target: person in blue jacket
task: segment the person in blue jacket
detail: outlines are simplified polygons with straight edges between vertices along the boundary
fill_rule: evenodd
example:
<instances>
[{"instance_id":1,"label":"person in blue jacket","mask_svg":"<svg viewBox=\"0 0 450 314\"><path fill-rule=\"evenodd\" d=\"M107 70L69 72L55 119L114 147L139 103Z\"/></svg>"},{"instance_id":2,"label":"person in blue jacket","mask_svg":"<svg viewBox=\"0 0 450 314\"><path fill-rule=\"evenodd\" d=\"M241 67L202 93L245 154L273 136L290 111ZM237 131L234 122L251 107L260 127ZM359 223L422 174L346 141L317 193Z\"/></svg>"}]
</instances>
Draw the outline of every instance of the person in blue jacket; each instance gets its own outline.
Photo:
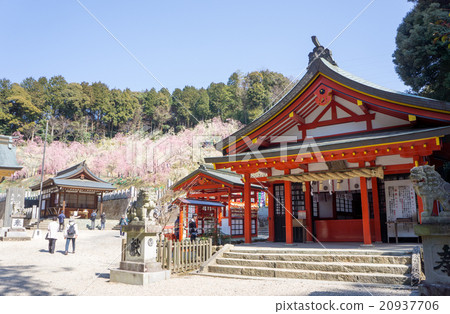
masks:
<instances>
[{"instance_id":1,"label":"person in blue jacket","mask_svg":"<svg viewBox=\"0 0 450 314\"><path fill-rule=\"evenodd\" d=\"M64 229L64 221L66 217L65 216L63 212L61 212L58 216L59 226L59 230L57 231L62 232Z\"/></svg>"},{"instance_id":2,"label":"person in blue jacket","mask_svg":"<svg viewBox=\"0 0 450 314\"><path fill-rule=\"evenodd\" d=\"M120 228L120 236L124 236L125 234L125 232L123 230L123 226L128 225L128 219L124 216L126 215L122 215L122 216L119 222Z\"/></svg>"}]
</instances>

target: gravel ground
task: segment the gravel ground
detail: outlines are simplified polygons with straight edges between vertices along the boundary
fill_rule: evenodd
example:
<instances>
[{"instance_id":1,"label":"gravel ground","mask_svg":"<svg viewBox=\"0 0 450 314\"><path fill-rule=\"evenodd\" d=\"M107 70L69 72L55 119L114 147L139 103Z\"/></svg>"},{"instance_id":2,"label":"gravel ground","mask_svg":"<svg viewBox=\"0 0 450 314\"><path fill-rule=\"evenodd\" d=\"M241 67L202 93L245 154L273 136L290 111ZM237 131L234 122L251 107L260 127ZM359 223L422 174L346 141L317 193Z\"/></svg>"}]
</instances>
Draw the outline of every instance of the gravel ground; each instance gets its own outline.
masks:
<instances>
[{"instance_id":1,"label":"gravel ground","mask_svg":"<svg viewBox=\"0 0 450 314\"><path fill-rule=\"evenodd\" d=\"M56 251L53 255L48 253L48 242L44 239L34 239L30 241L18 242L0 242L0 295L25 295L29 296L62 295L116 296L123 295L131 296L135 295L146 296L341 296L396 295L400 296L417 295L417 290L406 287L401 287L374 285L361 285L353 283L287 279L247 279L221 278L193 275L184 275L174 276L169 280L158 282L146 287L136 286L109 282L109 269L119 267L121 239L118 235L118 231L97 231L81 230L76 244L77 248L76 254L63 255L65 241L60 233L56 244Z\"/></svg>"}]
</instances>

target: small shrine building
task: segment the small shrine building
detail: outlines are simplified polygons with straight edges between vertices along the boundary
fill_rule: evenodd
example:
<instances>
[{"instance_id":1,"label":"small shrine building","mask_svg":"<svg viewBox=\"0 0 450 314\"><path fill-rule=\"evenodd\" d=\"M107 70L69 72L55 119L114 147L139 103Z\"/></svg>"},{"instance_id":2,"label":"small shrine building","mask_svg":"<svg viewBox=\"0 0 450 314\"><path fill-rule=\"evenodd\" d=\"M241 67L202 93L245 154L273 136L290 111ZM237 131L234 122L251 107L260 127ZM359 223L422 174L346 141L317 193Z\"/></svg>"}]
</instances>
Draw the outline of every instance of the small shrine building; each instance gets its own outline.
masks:
<instances>
[{"instance_id":1,"label":"small shrine building","mask_svg":"<svg viewBox=\"0 0 450 314\"><path fill-rule=\"evenodd\" d=\"M9 136L0 135L0 183L3 179L3 178L11 175L15 172L21 170L23 167L18 164L16 158L16 148L13 142L13 137Z\"/></svg>"},{"instance_id":2,"label":"small shrine building","mask_svg":"<svg viewBox=\"0 0 450 314\"><path fill-rule=\"evenodd\" d=\"M58 172L55 177L43 181L42 198L41 217L55 216L62 212L68 217L76 216L82 218L89 218L92 212L96 210L103 211L103 193L112 191L116 189L112 184L101 179L94 174L89 169L84 161L79 164ZM31 187L32 191L40 190L40 183Z\"/></svg>"},{"instance_id":3,"label":"small shrine building","mask_svg":"<svg viewBox=\"0 0 450 314\"><path fill-rule=\"evenodd\" d=\"M175 191L186 191L186 198L179 198L172 203L179 206L180 210L180 231L185 226L195 212L197 214L199 235L219 227L222 233L228 234L235 238L244 237L244 205L243 201L244 185L242 181L242 176L228 170L216 170L210 165L201 165L199 168L184 178L175 183L171 188ZM266 191L264 186L256 184L252 184L250 188L250 195L251 211L250 220L251 228L250 232L252 237L256 237L258 232L258 223L257 216L258 212L257 193Z\"/></svg>"},{"instance_id":4,"label":"small shrine building","mask_svg":"<svg viewBox=\"0 0 450 314\"><path fill-rule=\"evenodd\" d=\"M449 166L450 154L450 103L403 93L388 89L366 81L351 74L338 67L329 50L322 46L313 38L316 47L309 55L309 65L306 73L300 80L281 100L252 122L217 144L216 147L224 156L205 158L205 162L213 164L216 170L227 169L244 176L244 236L247 243L251 242L251 184L265 184L269 190L269 240L290 243L308 241L345 241L362 242L367 245L380 241L388 242L397 236L416 237L411 227L420 221L422 206L421 199L416 197L409 178L409 172L412 167L426 164L435 165L438 171ZM302 238L299 228L303 229L306 239Z\"/></svg>"}]
</instances>

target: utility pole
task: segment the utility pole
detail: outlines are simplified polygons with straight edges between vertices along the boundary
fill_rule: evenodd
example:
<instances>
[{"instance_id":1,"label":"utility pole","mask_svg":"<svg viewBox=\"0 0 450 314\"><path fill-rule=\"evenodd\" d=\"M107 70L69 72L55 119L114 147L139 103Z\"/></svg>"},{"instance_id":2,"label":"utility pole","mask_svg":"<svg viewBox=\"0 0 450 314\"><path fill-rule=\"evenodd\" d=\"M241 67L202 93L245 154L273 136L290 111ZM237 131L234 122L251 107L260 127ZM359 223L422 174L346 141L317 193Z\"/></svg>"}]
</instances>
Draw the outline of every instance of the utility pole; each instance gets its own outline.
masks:
<instances>
[{"instance_id":1,"label":"utility pole","mask_svg":"<svg viewBox=\"0 0 450 314\"><path fill-rule=\"evenodd\" d=\"M42 161L41 170L41 178L40 187L39 202L39 206L37 214L37 228L39 231L40 216L42 204L42 195L43 185L44 175L45 159L46 145L47 141L48 125L48 118L46 122L45 137L44 144Z\"/></svg>"}]
</instances>

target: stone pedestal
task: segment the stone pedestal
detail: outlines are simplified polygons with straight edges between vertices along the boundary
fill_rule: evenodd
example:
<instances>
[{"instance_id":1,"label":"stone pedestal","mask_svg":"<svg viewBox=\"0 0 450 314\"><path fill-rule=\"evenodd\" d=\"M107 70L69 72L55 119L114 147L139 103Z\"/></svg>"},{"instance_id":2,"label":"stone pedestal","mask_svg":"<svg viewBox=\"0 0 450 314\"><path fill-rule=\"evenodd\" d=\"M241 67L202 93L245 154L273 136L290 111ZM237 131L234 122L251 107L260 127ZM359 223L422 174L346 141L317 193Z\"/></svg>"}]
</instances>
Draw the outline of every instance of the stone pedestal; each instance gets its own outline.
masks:
<instances>
[{"instance_id":1,"label":"stone pedestal","mask_svg":"<svg viewBox=\"0 0 450 314\"><path fill-rule=\"evenodd\" d=\"M419 290L422 295L449 295L450 289L450 224L445 222L443 223L425 223L414 227L415 233L422 237L426 280L419 285Z\"/></svg>"},{"instance_id":2,"label":"stone pedestal","mask_svg":"<svg viewBox=\"0 0 450 314\"><path fill-rule=\"evenodd\" d=\"M11 227L3 228L1 229L0 240L1 241L24 241L31 240L31 237L27 234L26 230L23 226L25 215L21 215L17 214L15 215L11 215Z\"/></svg>"},{"instance_id":3,"label":"stone pedestal","mask_svg":"<svg viewBox=\"0 0 450 314\"><path fill-rule=\"evenodd\" d=\"M138 285L146 285L158 281L170 278L170 270L163 270L160 263L156 262L157 254L157 235L163 229L159 226L151 224L147 221L134 221L127 226L123 226L126 233L126 243L119 269L112 269L110 272L110 281Z\"/></svg>"}]
</instances>

